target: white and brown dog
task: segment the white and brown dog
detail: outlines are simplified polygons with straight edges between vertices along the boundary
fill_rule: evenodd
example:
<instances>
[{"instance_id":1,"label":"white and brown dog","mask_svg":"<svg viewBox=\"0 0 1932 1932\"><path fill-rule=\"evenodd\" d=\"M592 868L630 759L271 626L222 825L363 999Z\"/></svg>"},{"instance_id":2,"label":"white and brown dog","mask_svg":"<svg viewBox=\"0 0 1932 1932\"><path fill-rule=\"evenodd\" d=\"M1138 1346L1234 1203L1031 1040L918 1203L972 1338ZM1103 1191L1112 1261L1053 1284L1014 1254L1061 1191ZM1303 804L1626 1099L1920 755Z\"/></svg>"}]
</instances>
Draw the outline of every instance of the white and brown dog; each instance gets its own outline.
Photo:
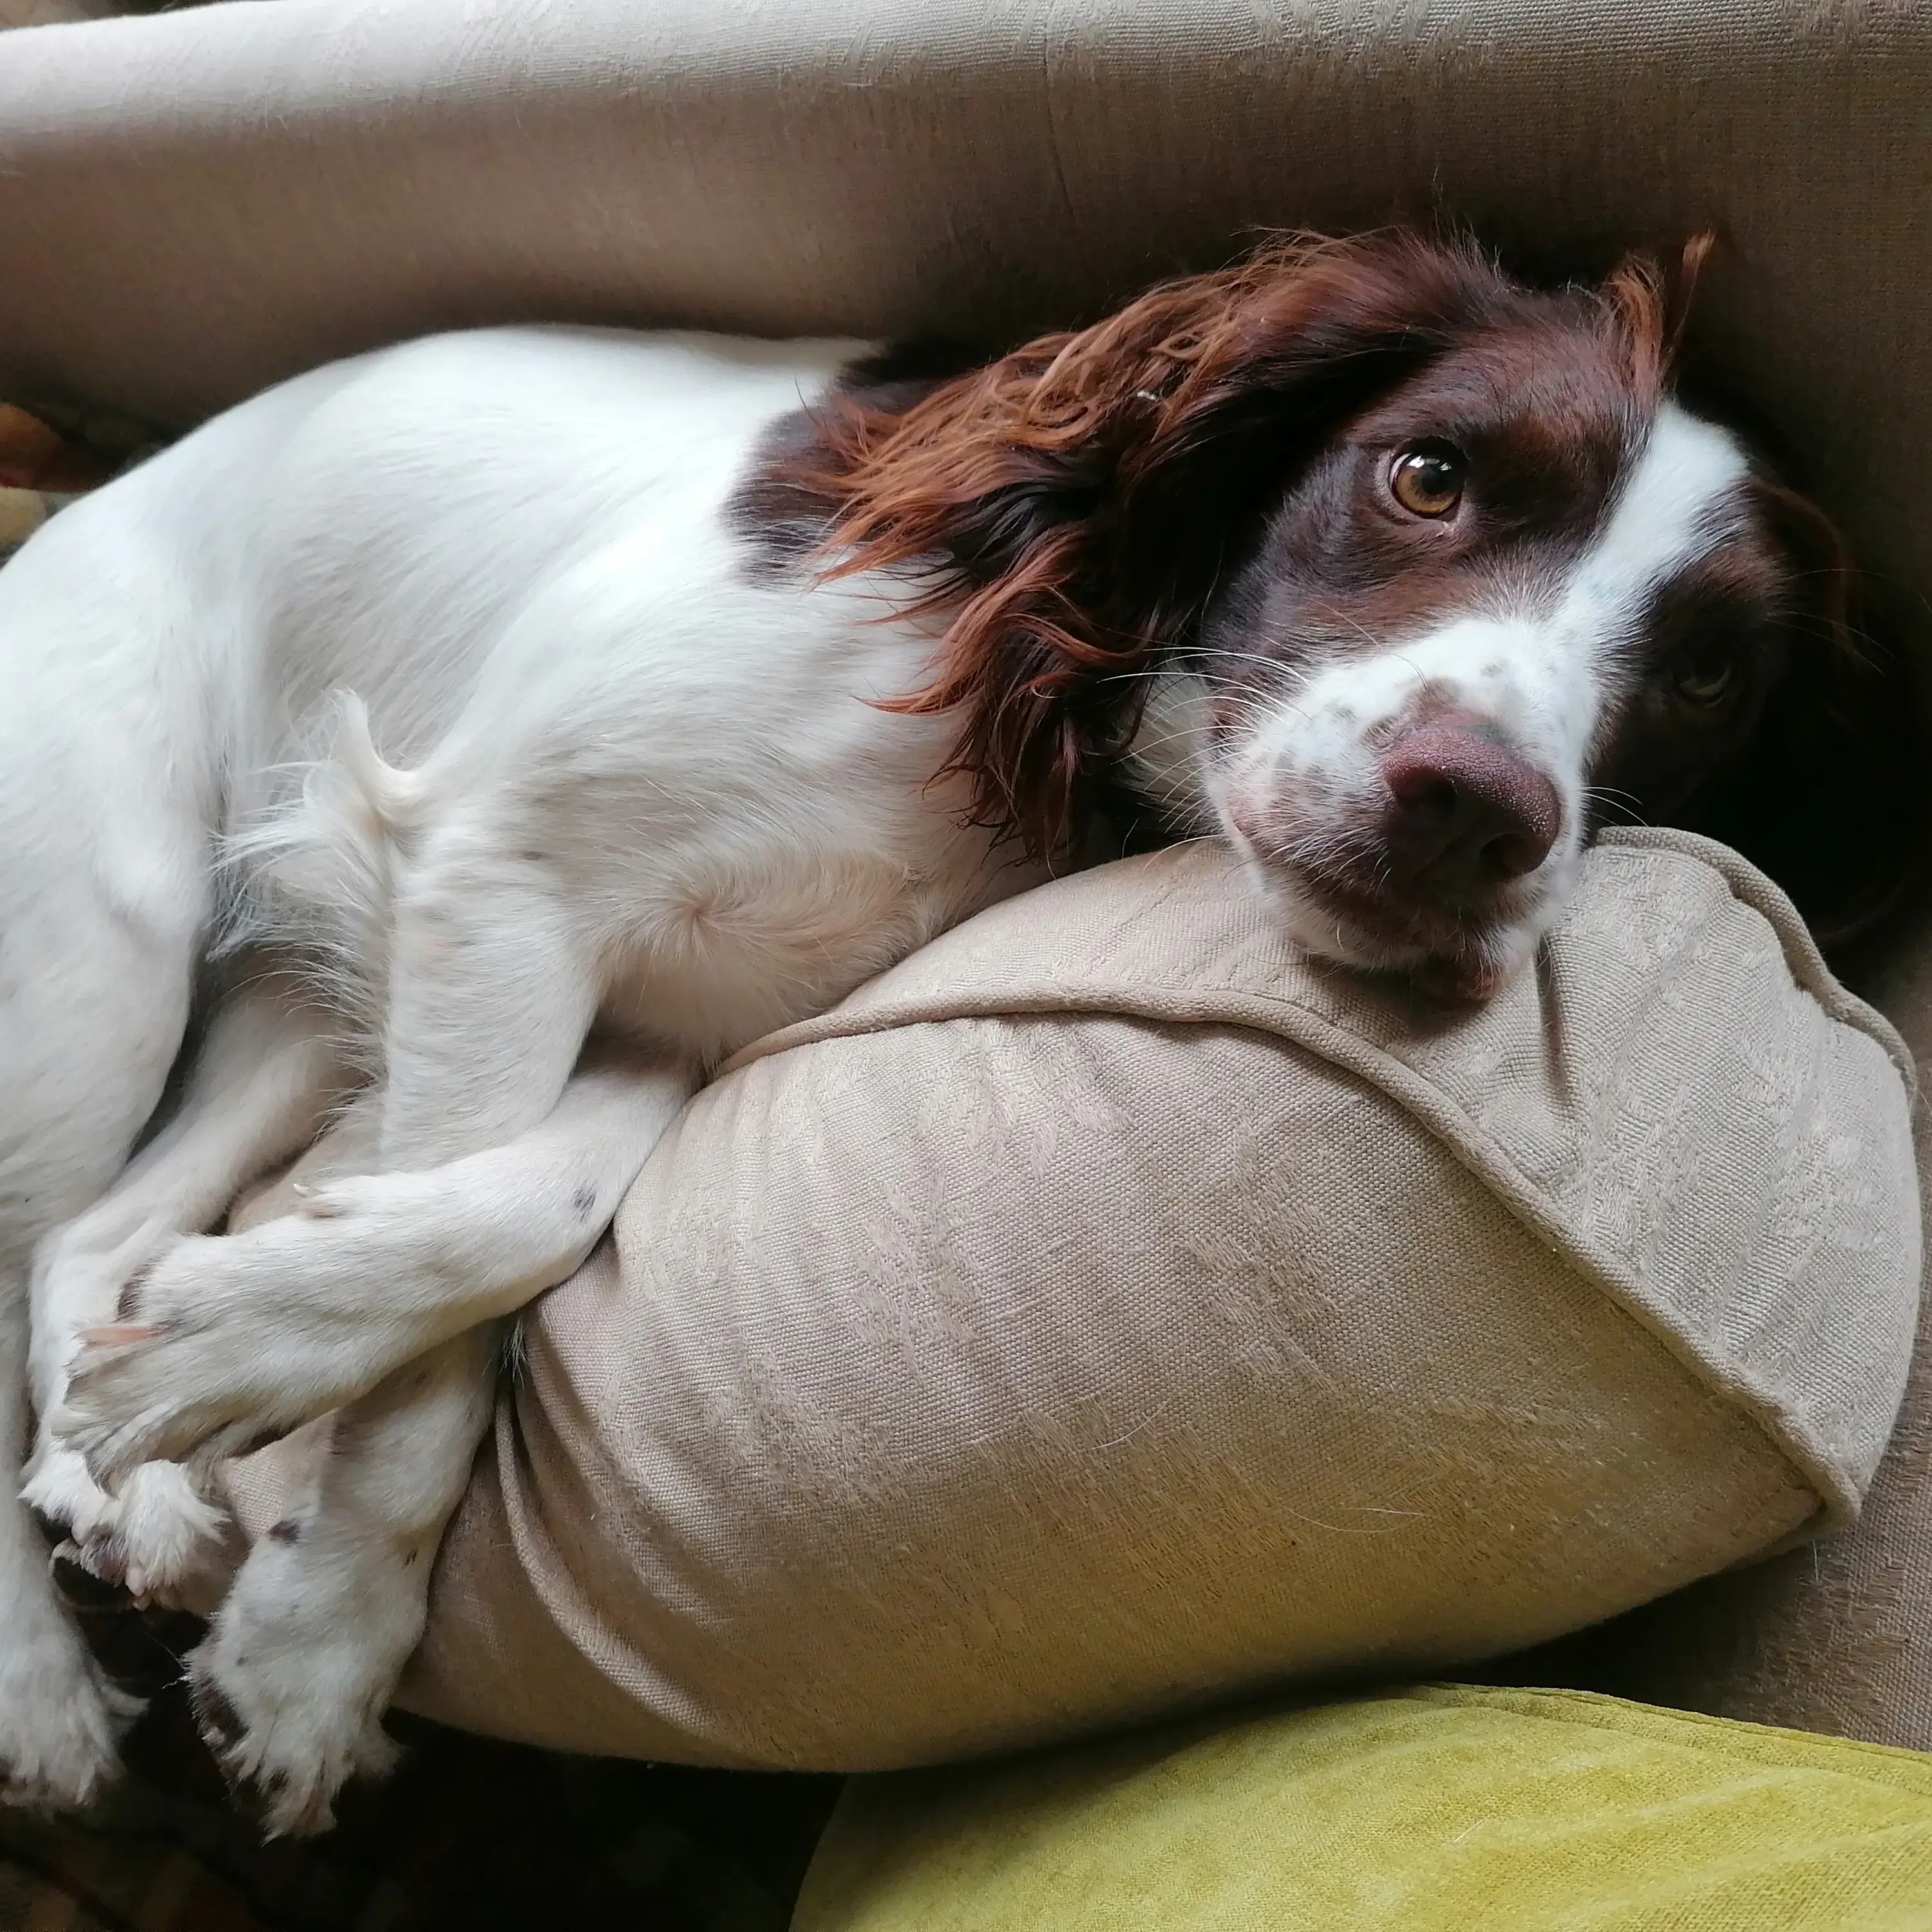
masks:
<instances>
[{"instance_id":1,"label":"white and brown dog","mask_svg":"<svg viewBox=\"0 0 1932 1932\"><path fill-rule=\"evenodd\" d=\"M1754 832L1796 886L1869 902L1892 873L1900 820L1882 731L1832 766L1864 717L1900 716L1851 643L1844 562L1817 513L1767 476L1736 436L1672 399L1671 302L1640 261L1595 288L1532 292L1472 250L1401 236L1274 245L1229 271L1162 286L1100 324L948 374L826 345L530 327L449 334L322 369L240 406L59 517L0 573L0 1433L14 1458L39 1415L22 1504L0 1508L0 1766L15 1796L82 1800L110 1772L121 1707L58 1604L32 1504L89 1568L160 1598L184 1587L220 1535L212 1461L326 1412L339 1412L303 1496L248 1556L190 1666L204 1730L277 1830L318 1827L342 1780L388 1755L380 1719L423 1624L428 1572L490 1410L494 1323L578 1265L691 1084L737 1045L830 1004L933 934L1064 860L1103 794L1233 842L1294 938L1318 954L1480 998L1522 964L1560 909L1600 804ZM371 1150L367 1169L246 1234L209 1236L237 1188L303 1145L352 1093ZM202 1022L173 1110L134 1158L195 1012Z\"/></svg>"}]
</instances>

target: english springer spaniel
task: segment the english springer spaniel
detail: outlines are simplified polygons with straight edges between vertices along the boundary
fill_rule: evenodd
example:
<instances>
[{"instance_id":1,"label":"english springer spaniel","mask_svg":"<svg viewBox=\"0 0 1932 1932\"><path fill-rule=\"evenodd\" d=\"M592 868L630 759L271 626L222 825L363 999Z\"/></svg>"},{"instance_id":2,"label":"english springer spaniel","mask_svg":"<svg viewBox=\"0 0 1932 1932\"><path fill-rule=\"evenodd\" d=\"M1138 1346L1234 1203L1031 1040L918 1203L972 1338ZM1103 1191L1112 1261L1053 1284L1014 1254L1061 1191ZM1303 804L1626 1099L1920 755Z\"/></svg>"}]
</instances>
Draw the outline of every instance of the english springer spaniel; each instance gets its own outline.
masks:
<instances>
[{"instance_id":1,"label":"english springer spaniel","mask_svg":"<svg viewBox=\"0 0 1932 1932\"><path fill-rule=\"evenodd\" d=\"M1110 800L1165 830L1225 837L1301 946L1463 1000L1488 995L1534 951L1606 811L1728 830L1840 925L1880 902L1897 869L1901 708L1854 632L1846 562L1822 517L1673 391L1681 275L1633 258L1598 286L1532 291L1472 248L1399 235L1276 243L1230 269L1160 286L1100 322L952 373L840 345L530 326L446 334L322 368L236 408L53 520L0 577L0 1436L16 1459L38 1414L22 1504L0 1508L0 1768L15 1797L82 1801L110 1774L127 1702L100 1676L58 1600L30 1504L67 1535L68 1559L161 1601L189 1591L222 1540L212 1462L329 1411L333 1433L292 1512L248 1555L190 1666L203 1729L274 1831L319 1828L342 1781L389 1756L380 1720L423 1623L430 1564L487 1421L500 1321L580 1263L692 1084L741 1043L829 1005L943 928L1082 857ZM248 1234L211 1236L237 1189L301 1148L345 1104L368 1147L363 1169ZM142 1143L179 1056L178 1100Z\"/></svg>"}]
</instances>

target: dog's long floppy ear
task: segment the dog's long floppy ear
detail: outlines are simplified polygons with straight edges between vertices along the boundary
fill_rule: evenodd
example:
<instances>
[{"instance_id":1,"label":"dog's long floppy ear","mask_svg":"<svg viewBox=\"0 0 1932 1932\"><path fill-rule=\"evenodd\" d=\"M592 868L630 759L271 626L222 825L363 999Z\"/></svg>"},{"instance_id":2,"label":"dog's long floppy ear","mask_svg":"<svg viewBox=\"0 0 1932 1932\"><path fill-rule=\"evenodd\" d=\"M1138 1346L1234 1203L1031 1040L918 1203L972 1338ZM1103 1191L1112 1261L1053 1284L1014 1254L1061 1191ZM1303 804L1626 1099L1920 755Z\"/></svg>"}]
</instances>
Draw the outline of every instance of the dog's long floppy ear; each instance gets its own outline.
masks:
<instances>
[{"instance_id":1,"label":"dog's long floppy ear","mask_svg":"<svg viewBox=\"0 0 1932 1932\"><path fill-rule=\"evenodd\" d=\"M1932 859L1932 758L1928 758L1924 670L1896 641L1837 530L1809 500L1778 485L1757 486L1796 568L1789 669L1743 761L1724 778L1699 816L1699 826L1735 846L1784 886L1827 951L1839 955L1881 934L1894 915L1906 909Z\"/></svg>"},{"instance_id":2,"label":"dog's long floppy ear","mask_svg":"<svg viewBox=\"0 0 1932 1932\"><path fill-rule=\"evenodd\" d=\"M1508 299L1510 285L1477 253L1399 233L1340 242L1296 238L1275 242L1231 268L1160 286L1092 328L1042 338L892 413L836 396L825 406L811 447L779 480L830 510L829 574L886 568L911 573L920 608L951 612L932 685L902 709L959 713L962 730L950 770L970 779L975 821L1012 828L1040 851L1059 844L1096 767L1130 733L1154 653L1186 639L1233 549L1251 532L1285 480L1338 424Z\"/></svg>"}]
</instances>

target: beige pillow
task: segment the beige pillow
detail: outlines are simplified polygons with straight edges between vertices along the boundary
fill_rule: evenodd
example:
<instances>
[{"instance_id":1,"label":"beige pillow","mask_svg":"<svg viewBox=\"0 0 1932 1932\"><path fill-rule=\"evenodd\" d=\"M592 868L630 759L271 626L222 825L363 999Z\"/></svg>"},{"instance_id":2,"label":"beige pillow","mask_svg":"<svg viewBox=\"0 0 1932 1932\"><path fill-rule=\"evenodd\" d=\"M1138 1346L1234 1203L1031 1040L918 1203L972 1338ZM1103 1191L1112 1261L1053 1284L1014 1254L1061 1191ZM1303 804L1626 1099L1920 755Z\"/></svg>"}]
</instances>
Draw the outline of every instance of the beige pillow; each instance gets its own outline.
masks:
<instances>
[{"instance_id":1,"label":"beige pillow","mask_svg":"<svg viewBox=\"0 0 1932 1932\"><path fill-rule=\"evenodd\" d=\"M1777 892L1722 849L1681 835L1622 833L1590 856L1575 908L1534 970L1484 1010L1448 1017L1292 954L1226 854L1198 844L1066 880L982 914L815 1022L761 1042L694 1101L640 1178L608 1246L533 1315L527 1359L446 1546L408 1702L458 1724L564 1748L760 1766L887 1767L1042 1738L1272 1680L1440 1669L1572 1629L1854 1513L1898 1408L1916 1304L1919 1227L1900 1048L1884 1023L1833 985ZM245 1517L259 1530L278 1506L260 1462L238 1484Z\"/></svg>"},{"instance_id":2,"label":"beige pillow","mask_svg":"<svg viewBox=\"0 0 1932 1932\"><path fill-rule=\"evenodd\" d=\"M1932 1752L1932 1284L1923 1280L1917 1336L1903 1408L1858 1522L1806 1548L1707 1581L1576 1637L1497 1664L1496 1674L1510 1681L1574 1684L1731 1717ZM1932 911L1892 940L1868 976L1871 997L1895 1022L1922 1066L1932 1053ZM1932 1199L1932 1134L1922 1109L1918 1120L1921 1203Z\"/></svg>"}]
</instances>

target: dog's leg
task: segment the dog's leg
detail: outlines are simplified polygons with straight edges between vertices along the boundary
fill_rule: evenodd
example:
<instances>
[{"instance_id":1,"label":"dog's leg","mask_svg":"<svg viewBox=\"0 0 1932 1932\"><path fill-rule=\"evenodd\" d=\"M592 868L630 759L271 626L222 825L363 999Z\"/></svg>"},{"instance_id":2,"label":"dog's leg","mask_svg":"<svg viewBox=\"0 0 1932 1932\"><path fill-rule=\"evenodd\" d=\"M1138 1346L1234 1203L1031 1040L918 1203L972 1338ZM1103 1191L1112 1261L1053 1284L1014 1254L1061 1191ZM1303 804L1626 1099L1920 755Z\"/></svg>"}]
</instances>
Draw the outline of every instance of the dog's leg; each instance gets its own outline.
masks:
<instances>
[{"instance_id":1,"label":"dog's leg","mask_svg":"<svg viewBox=\"0 0 1932 1932\"><path fill-rule=\"evenodd\" d=\"M113 1772L116 1732L136 1706L106 1684L55 1592L44 1537L17 1491L28 1431L29 1270L32 1252L45 1234L91 1205L111 1184L160 1096L187 1024L195 950L206 908L206 858L200 826L150 800L109 824L64 800L35 800L24 764L0 776L0 1793L15 1801L83 1803Z\"/></svg>"},{"instance_id":2,"label":"dog's leg","mask_svg":"<svg viewBox=\"0 0 1932 1932\"><path fill-rule=\"evenodd\" d=\"M690 1090L692 1076L676 1061L603 1048L587 1056L548 1119L504 1146L420 1172L357 1176L302 1187L292 1211L240 1234L179 1241L140 1280L117 1325L104 1330L77 1361L59 1425L64 1439L110 1485L153 1458L188 1456L197 1470L364 1394L394 1372L470 1328L511 1312L575 1270L610 1221L624 1190Z\"/></svg>"},{"instance_id":3,"label":"dog's leg","mask_svg":"<svg viewBox=\"0 0 1932 1932\"><path fill-rule=\"evenodd\" d=\"M47 1547L25 1504L10 1492L0 1500L0 1799L17 1804L76 1805L88 1802L115 1774L117 1734L140 1708L139 1700L118 1694L96 1670L77 1628L65 1613L50 1576ZM24 1279L0 1296L0 1426L16 1466L28 1425L26 1404L27 1300Z\"/></svg>"},{"instance_id":4,"label":"dog's leg","mask_svg":"<svg viewBox=\"0 0 1932 1932\"><path fill-rule=\"evenodd\" d=\"M56 1439L51 1429L82 1334L133 1318L142 1280L184 1239L216 1222L244 1184L309 1142L352 1078L332 1040L328 1016L261 979L239 989L219 1009L196 1060L178 1113L98 1204L43 1243L34 1269L33 1384L41 1427L23 1494L32 1504L70 1532L65 1553L100 1578L124 1583L136 1596L170 1603L196 1589L219 1552L225 1514L194 1475L171 1462L154 1460L114 1469L112 1493L98 1486L76 1450Z\"/></svg>"},{"instance_id":5,"label":"dog's leg","mask_svg":"<svg viewBox=\"0 0 1932 1932\"><path fill-rule=\"evenodd\" d=\"M490 1414L495 1334L488 1326L455 1336L339 1414L312 1496L283 1535L266 1537L250 1555L190 1670L205 1726L233 1779L258 1795L271 1832L322 1828L336 1789L358 1768L380 1768L390 1756L379 1722L424 1622L430 1563ZM436 1166L502 1144L540 1122L554 1107L575 1064L597 1002L594 955L532 847L489 842L470 822L423 841L394 902L380 1160L392 1173Z\"/></svg>"},{"instance_id":6,"label":"dog's leg","mask_svg":"<svg viewBox=\"0 0 1932 1932\"><path fill-rule=\"evenodd\" d=\"M436 1344L323 1424L326 1441L304 1485L254 1550L190 1669L202 1727L231 1778L254 1795L271 1832L298 1832L326 1828L334 1792L350 1774L380 1770L392 1756L380 1720L424 1625L430 1570L443 1526L460 1497L492 1406L494 1352L501 1327L492 1321ZM338 1242L337 1220L289 1217L258 1232L284 1231L343 1268L335 1292L361 1300L377 1341L356 1368L358 1379L451 1322L502 1312L572 1270L595 1241L628 1180L689 1089L682 1071L666 1067L650 1075L587 1075L572 1084L551 1122L496 1155L471 1158L418 1177L410 1202L375 1192L342 1219L368 1221L362 1232ZM320 1270L306 1275L308 1310L328 1312L319 1332L298 1312L284 1324L273 1300L259 1304L265 1354L310 1352L327 1376L340 1375L355 1318L340 1319ZM378 1303L383 1283L409 1292L416 1307L392 1322ZM327 1188L319 1198L352 1197L378 1183L357 1180ZM365 1286L362 1268L380 1252L384 1273Z\"/></svg>"}]
</instances>

